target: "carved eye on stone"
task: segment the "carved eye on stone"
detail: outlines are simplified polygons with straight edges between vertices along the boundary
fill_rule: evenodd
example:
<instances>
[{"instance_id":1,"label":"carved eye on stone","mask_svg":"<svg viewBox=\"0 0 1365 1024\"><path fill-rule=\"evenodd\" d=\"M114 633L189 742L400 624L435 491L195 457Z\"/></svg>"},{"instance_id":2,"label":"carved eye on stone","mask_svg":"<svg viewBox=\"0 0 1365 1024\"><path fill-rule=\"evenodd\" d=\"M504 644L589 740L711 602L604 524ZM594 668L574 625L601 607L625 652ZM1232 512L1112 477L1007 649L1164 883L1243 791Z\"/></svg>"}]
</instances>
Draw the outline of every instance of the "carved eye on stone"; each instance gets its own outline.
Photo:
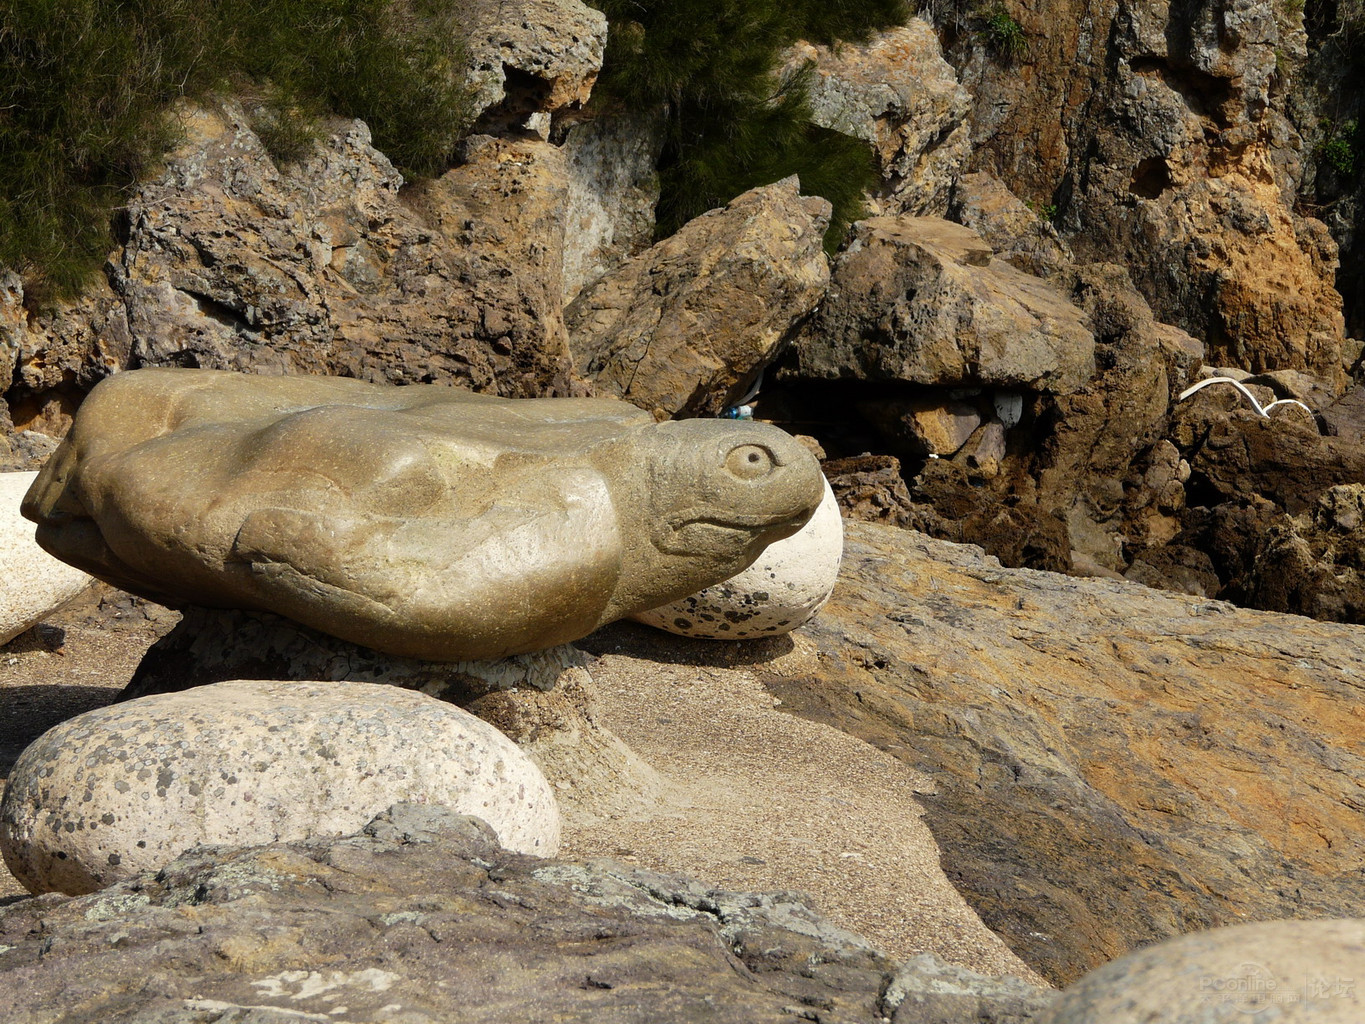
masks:
<instances>
[{"instance_id":1,"label":"carved eye on stone","mask_svg":"<svg viewBox=\"0 0 1365 1024\"><path fill-rule=\"evenodd\" d=\"M752 480L766 475L771 472L775 464L771 452L762 446L749 444L736 447L727 456L726 467L733 474L741 479Z\"/></svg>"}]
</instances>

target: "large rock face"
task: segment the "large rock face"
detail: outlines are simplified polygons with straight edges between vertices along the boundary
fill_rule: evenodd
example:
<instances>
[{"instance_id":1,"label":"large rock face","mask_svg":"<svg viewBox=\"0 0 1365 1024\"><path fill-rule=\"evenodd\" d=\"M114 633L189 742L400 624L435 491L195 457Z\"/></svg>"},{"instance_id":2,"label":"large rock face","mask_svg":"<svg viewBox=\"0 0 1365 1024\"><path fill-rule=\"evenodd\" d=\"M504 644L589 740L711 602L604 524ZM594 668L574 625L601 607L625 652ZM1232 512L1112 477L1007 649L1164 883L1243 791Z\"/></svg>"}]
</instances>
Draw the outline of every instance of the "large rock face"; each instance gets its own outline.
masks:
<instances>
[{"instance_id":1,"label":"large rock face","mask_svg":"<svg viewBox=\"0 0 1365 1024\"><path fill-rule=\"evenodd\" d=\"M725 579L751 565L767 544L799 530L820 503L824 485L814 456L792 437L769 425L700 419L660 424L628 403L594 399L505 400L440 386L385 387L344 378L262 377L213 371L141 370L108 378L86 400L70 435L35 482L23 506L45 548L109 581L160 602L272 610L333 635L394 654L445 661L500 657L564 643L628 613L653 607Z\"/></svg>"},{"instance_id":2,"label":"large rock face","mask_svg":"<svg viewBox=\"0 0 1365 1024\"><path fill-rule=\"evenodd\" d=\"M465 711L431 697L378 684L339 682L228 681L182 694L161 694L86 712L55 726L27 748L14 765L0 810L0 849L10 870L32 892L88 893L165 865L187 849L203 845L245 845L349 834L393 803L439 804L484 819L508 850L551 857L559 848L560 818L553 792L538 768L501 732Z\"/></svg>"},{"instance_id":3,"label":"large rock face","mask_svg":"<svg viewBox=\"0 0 1365 1024\"><path fill-rule=\"evenodd\" d=\"M1273 918L1359 915L1365 906L1358 877L1365 763L1357 719L1365 670L1361 628L1235 609L1224 603L1168 595L1130 584L1003 569L974 551L879 526L849 522L842 585L806 631L819 647L819 670L807 675L773 666L764 678L785 707L851 731L932 776L938 791L922 798L948 874L989 926L1044 976L1061 984L1143 943L1218 924Z\"/></svg>"},{"instance_id":4,"label":"large rock face","mask_svg":"<svg viewBox=\"0 0 1365 1024\"><path fill-rule=\"evenodd\" d=\"M796 345L796 372L807 377L895 380L945 387L972 385L1065 393L1078 389L1094 371L1094 340L1080 311L1047 284L1006 264L992 262L992 250L970 229L934 218L881 217L856 224L852 243L838 260L827 299L802 330Z\"/></svg>"},{"instance_id":5,"label":"large rock face","mask_svg":"<svg viewBox=\"0 0 1365 1024\"><path fill-rule=\"evenodd\" d=\"M1216 361L1258 369L1307 368L1339 382L1342 366L1340 299L1333 286L1335 247L1322 223L1295 212L1303 143L1284 115L1284 80L1304 51L1303 8L1207 0L1176 4L1106 0L1046 7L1012 4L999 7L1000 16L1018 29L1023 52L1005 53L982 21L953 25L948 12L940 20L956 41L949 53L975 99L972 118L973 168L992 171L1021 196L1053 209L1068 239L1083 259L1122 260L1160 320L1177 325L1206 341Z\"/></svg>"},{"instance_id":6,"label":"large rock face","mask_svg":"<svg viewBox=\"0 0 1365 1024\"><path fill-rule=\"evenodd\" d=\"M723 209L707 213L582 291L566 311L577 371L604 392L614 394L641 407L671 415L714 415L738 399L759 370L771 360L789 331L818 304L830 279L821 241L831 210L826 200L800 196L798 180L792 178L742 194Z\"/></svg>"}]
</instances>

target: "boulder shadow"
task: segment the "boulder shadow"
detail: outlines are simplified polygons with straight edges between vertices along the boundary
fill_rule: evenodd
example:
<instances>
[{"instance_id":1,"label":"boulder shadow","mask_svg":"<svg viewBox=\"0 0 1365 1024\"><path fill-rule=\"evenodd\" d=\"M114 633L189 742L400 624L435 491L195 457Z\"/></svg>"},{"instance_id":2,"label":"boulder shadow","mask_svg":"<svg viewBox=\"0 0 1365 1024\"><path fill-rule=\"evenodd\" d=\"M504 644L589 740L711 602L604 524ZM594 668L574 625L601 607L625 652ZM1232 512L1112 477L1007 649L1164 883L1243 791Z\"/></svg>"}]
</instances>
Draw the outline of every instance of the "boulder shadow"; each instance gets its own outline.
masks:
<instances>
[{"instance_id":1,"label":"boulder shadow","mask_svg":"<svg viewBox=\"0 0 1365 1024\"><path fill-rule=\"evenodd\" d=\"M119 691L116 687L46 684L7 687L0 690L0 778L7 778L15 762L24 749L47 730L81 713L111 704L117 699Z\"/></svg>"},{"instance_id":2,"label":"boulder shadow","mask_svg":"<svg viewBox=\"0 0 1365 1024\"><path fill-rule=\"evenodd\" d=\"M668 664L731 668L764 664L791 652L796 646L789 634L742 640L721 640L684 637L627 620L621 620L602 627L588 636L573 642L573 646L593 656L620 653Z\"/></svg>"}]
</instances>

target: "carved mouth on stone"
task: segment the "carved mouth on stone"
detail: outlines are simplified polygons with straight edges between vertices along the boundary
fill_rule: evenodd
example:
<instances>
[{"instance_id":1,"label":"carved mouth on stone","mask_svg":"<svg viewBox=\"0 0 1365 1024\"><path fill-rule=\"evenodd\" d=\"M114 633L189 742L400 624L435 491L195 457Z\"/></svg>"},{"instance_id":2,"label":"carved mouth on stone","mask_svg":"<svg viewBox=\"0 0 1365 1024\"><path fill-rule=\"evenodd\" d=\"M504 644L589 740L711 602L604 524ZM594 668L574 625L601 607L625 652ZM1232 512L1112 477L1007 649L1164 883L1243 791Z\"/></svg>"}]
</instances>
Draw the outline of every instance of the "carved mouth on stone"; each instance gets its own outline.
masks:
<instances>
[{"instance_id":1,"label":"carved mouth on stone","mask_svg":"<svg viewBox=\"0 0 1365 1024\"><path fill-rule=\"evenodd\" d=\"M708 539L713 542L718 539L732 544L737 534L747 540L768 529L795 522L799 517L799 512L782 512L763 514L718 514L715 510L688 509L669 516L662 523L659 546L661 550L684 554L706 548Z\"/></svg>"}]
</instances>

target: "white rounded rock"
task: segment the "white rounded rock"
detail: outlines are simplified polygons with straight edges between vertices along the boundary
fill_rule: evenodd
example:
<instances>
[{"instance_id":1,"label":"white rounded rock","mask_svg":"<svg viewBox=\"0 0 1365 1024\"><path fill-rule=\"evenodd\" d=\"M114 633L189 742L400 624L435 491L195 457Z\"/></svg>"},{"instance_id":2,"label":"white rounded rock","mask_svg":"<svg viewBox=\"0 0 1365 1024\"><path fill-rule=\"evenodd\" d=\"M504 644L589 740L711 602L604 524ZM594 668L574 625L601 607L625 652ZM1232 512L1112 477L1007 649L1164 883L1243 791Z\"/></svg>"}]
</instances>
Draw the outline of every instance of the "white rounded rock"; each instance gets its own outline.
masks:
<instances>
[{"instance_id":1,"label":"white rounded rock","mask_svg":"<svg viewBox=\"0 0 1365 1024\"><path fill-rule=\"evenodd\" d=\"M1331 919L1327 920L1282 920L1211 929L1165 941L1119 958L1087 974L1066 989L1043 1014L1038 1024L1141 1024L1158 1021L1164 1024L1257 1024L1360 1024L1365 1018L1365 919Z\"/></svg>"},{"instance_id":2,"label":"white rounded rock","mask_svg":"<svg viewBox=\"0 0 1365 1024\"><path fill-rule=\"evenodd\" d=\"M39 737L16 761L0 810L0 852L14 876L32 892L87 893L147 870L157 870L186 850L202 844L250 845L356 832L381 811L398 802L440 804L486 820L509 850L549 857L557 853L561 822L553 791L535 763L491 725L446 702L397 687L370 683L233 681L111 705L72 718Z\"/></svg>"},{"instance_id":3,"label":"white rounded rock","mask_svg":"<svg viewBox=\"0 0 1365 1024\"><path fill-rule=\"evenodd\" d=\"M823 500L805 526L794 535L771 544L751 567L725 581L669 604L632 616L636 621L684 636L715 639L749 639L786 633L810 620L830 598L842 560L843 535L842 518L830 485L825 480Z\"/></svg>"},{"instance_id":4,"label":"white rounded rock","mask_svg":"<svg viewBox=\"0 0 1365 1024\"><path fill-rule=\"evenodd\" d=\"M36 472L0 472L0 645L7 643L77 595L94 581L91 576L49 555L34 541L35 526L20 515L20 503L36 476Z\"/></svg>"}]
</instances>

